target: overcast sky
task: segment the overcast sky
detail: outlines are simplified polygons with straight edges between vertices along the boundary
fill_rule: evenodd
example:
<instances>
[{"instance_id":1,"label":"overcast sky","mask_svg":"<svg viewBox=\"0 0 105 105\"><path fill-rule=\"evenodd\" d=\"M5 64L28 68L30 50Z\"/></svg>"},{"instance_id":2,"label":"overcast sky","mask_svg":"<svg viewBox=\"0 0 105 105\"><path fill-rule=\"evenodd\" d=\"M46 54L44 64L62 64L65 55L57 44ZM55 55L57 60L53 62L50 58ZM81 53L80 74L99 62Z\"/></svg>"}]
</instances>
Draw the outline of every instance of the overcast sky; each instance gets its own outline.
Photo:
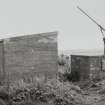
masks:
<instances>
[{"instance_id":1,"label":"overcast sky","mask_svg":"<svg viewBox=\"0 0 105 105\"><path fill-rule=\"evenodd\" d=\"M103 49L103 45L102 36L98 27L90 20L77 9L77 5L81 7L83 9L91 16L100 24L104 27L105 27L105 0L0 0L0 38L15 36L27 34L34 34L46 32L58 31L59 35L58 36L58 44L59 50L64 50L83 49Z\"/></svg>"}]
</instances>

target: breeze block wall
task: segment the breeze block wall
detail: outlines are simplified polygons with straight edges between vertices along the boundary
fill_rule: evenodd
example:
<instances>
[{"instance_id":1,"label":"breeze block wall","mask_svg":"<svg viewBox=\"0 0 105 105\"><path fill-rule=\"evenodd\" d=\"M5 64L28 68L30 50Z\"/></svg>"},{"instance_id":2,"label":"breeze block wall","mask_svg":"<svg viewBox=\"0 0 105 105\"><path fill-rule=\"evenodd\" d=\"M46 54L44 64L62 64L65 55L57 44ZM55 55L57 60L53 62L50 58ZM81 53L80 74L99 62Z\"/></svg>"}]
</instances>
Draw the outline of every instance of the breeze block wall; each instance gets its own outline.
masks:
<instances>
[{"instance_id":1,"label":"breeze block wall","mask_svg":"<svg viewBox=\"0 0 105 105\"><path fill-rule=\"evenodd\" d=\"M76 73L74 72L78 73L78 78L79 76L78 81L80 80L84 80L88 78L89 78L90 69L89 71L90 68L89 63L89 57L87 56L73 55L71 55L71 73ZM74 78L76 78L75 76Z\"/></svg>"},{"instance_id":2,"label":"breeze block wall","mask_svg":"<svg viewBox=\"0 0 105 105\"><path fill-rule=\"evenodd\" d=\"M102 70L101 65L102 67L101 63L102 65L101 60L101 56L89 56L75 55L71 55L71 73L73 73L77 72L79 75L79 80L93 79L97 79L95 78L99 79L100 78L101 68Z\"/></svg>"},{"instance_id":3,"label":"breeze block wall","mask_svg":"<svg viewBox=\"0 0 105 105\"><path fill-rule=\"evenodd\" d=\"M23 77L26 78L31 77L35 77L33 76L38 75L38 77L42 77L44 76L50 78L51 78L55 77L58 69L57 62L57 57L58 53L57 48L57 32L48 32L50 33L45 33L21 36L17 37L10 38L4 39L4 49L5 55L5 70L8 76L9 73L9 78L15 79Z\"/></svg>"},{"instance_id":4,"label":"breeze block wall","mask_svg":"<svg viewBox=\"0 0 105 105\"><path fill-rule=\"evenodd\" d=\"M90 77L91 75L93 79L97 79L95 78L99 79L102 77L100 75L102 71L102 56L91 56L89 57L90 61Z\"/></svg>"}]
</instances>

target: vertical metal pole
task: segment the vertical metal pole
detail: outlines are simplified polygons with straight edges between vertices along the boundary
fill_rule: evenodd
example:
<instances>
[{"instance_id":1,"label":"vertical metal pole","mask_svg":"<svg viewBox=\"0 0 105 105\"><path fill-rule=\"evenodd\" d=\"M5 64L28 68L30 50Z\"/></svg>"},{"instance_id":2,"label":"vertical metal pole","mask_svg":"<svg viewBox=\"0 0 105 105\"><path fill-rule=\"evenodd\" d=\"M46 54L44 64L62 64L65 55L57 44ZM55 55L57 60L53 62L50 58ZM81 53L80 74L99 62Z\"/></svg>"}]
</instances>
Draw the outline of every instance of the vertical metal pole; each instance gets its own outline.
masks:
<instances>
[{"instance_id":1,"label":"vertical metal pole","mask_svg":"<svg viewBox=\"0 0 105 105\"><path fill-rule=\"evenodd\" d=\"M105 55L105 37L103 38L104 44L104 57Z\"/></svg>"},{"instance_id":2,"label":"vertical metal pole","mask_svg":"<svg viewBox=\"0 0 105 105\"><path fill-rule=\"evenodd\" d=\"M103 37L104 47L104 53L101 60L101 70L105 70L105 62L104 64L105 58L105 37Z\"/></svg>"}]
</instances>

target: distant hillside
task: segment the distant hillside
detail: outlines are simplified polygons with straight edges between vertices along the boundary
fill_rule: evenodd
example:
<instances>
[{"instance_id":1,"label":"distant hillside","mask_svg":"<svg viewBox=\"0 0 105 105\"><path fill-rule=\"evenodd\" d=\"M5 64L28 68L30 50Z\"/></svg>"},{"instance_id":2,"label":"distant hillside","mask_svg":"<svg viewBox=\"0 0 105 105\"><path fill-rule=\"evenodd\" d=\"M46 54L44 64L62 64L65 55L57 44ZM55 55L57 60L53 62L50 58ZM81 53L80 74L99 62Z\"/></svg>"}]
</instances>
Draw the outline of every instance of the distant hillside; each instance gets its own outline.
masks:
<instances>
[{"instance_id":1,"label":"distant hillside","mask_svg":"<svg viewBox=\"0 0 105 105\"><path fill-rule=\"evenodd\" d=\"M104 53L105 52L101 49L95 49L87 50L81 49L79 50L68 50L58 51L59 54L72 55L90 55L90 56L103 55Z\"/></svg>"}]
</instances>

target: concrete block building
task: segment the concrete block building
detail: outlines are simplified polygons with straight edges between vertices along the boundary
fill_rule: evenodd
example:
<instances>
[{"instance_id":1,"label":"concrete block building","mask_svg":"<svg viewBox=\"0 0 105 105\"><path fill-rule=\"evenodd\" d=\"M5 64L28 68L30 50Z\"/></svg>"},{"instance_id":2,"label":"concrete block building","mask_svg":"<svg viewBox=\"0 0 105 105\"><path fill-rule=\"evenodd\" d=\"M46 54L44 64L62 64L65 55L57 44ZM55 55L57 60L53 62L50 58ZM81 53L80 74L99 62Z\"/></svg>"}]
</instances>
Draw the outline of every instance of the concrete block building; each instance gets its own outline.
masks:
<instances>
[{"instance_id":1,"label":"concrete block building","mask_svg":"<svg viewBox=\"0 0 105 105\"><path fill-rule=\"evenodd\" d=\"M0 41L0 73L2 78L8 76L9 74L9 78L13 79L12 80L24 77L33 77L36 75L40 75L40 77L44 76L50 78L55 77L58 69L57 62L58 51L57 50L57 32L47 32L49 33L44 33L28 35L21 36L17 37L7 38Z\"/></svg>"},{"instance_id":2,"label":"concrete block building","mask_svg":"<svg viewBox=\"0 0 105 105\"><path fill-rule=\"evenodd\" d=\"M102 72L102 56L91 56L77 55L71 55L71 73L77 72L76 73L78 74L79 80L93 79L97 78L97 79L101 78L100 75Z\"/></svg>"}]
</instances>

